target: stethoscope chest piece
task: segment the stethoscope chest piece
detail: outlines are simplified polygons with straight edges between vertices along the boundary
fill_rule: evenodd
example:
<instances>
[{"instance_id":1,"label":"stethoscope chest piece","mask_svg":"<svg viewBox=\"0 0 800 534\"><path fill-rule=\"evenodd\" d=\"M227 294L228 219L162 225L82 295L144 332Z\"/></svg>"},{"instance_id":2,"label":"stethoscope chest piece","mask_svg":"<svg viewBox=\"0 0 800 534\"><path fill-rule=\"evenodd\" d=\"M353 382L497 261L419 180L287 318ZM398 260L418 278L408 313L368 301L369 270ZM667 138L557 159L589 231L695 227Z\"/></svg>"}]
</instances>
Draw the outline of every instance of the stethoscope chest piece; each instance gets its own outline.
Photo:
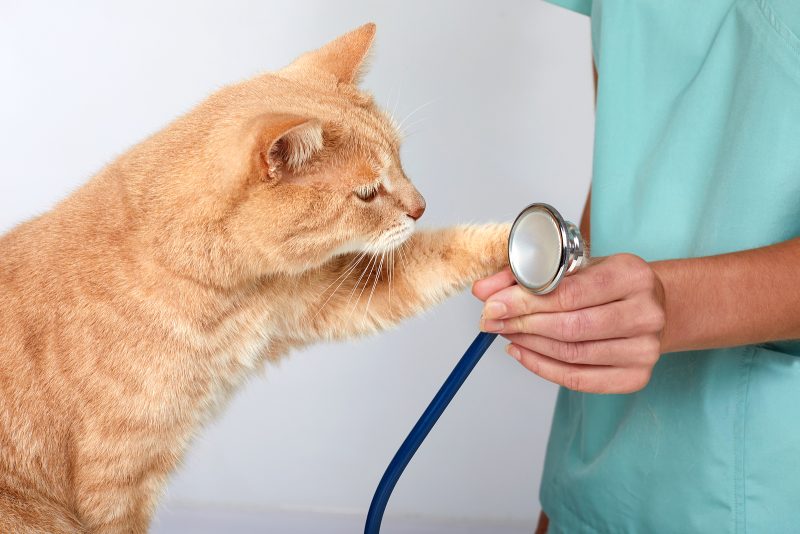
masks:
<instances>
[{"instance_id":1,"label":"stethoscope chest piece","mask_svg":"<svg viewBox=\"0 0 800 534\"><path fill-rule=\"evenodd\" d=\"M554 290L564 276L573 272L588 262L588 251L579 230L573 223L564 220L558 211L550 205L542 203L534 203L525 208L513 222L508 241L508 253L511 270L519 284L535 294L545 294Z\"/></svg>"}]
</instances>

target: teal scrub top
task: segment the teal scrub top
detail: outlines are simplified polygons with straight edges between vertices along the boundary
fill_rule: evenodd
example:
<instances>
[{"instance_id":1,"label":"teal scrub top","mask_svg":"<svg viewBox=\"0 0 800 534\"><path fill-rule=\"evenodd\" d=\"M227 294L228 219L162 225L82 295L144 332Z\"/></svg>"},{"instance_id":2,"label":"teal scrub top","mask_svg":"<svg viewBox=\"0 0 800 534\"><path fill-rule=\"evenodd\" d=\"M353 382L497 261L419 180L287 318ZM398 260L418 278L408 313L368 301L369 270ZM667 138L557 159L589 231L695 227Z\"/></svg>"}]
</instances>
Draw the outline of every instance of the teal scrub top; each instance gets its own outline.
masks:
<instances>
[{"instance_id":1,"label":"teal scrub top","mask_svg":"<svg viewBox=\"0 0 800 534\"><path fill-rule=\"evenodd\" d=\"M549 0L554 3L591 16L593 52L599 75L591 211L591 246L595 257L630 251L648 260L704 256L766 246L800 235L800 0ZM800 533L800 342L787 341L716 350L663 354L648 386L630 395L598 395L559 390L540 493L542 508L551 520L549 532Z\"/></svg>"}]
</instances>

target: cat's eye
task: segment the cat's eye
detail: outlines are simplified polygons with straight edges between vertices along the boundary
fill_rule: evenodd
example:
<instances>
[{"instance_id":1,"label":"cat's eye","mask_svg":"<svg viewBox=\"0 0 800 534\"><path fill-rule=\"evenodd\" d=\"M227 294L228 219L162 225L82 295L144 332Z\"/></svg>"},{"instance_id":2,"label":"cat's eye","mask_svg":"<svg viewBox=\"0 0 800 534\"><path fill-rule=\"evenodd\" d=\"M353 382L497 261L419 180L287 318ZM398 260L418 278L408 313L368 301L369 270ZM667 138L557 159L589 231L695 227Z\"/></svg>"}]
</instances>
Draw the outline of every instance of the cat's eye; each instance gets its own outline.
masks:
<instances>
[{"instance_id":1,"label":"cat's eye","mask_svg":"<svg viewBox=\"0 0 800 534\"><path fill-rule=\"evenodd\" d=\"M354 188L354 194L361 200L365 202L370 202L376 198L380 188L380 182L374 182L376 183L367 184Z\"/></svg>"}]
</instances>

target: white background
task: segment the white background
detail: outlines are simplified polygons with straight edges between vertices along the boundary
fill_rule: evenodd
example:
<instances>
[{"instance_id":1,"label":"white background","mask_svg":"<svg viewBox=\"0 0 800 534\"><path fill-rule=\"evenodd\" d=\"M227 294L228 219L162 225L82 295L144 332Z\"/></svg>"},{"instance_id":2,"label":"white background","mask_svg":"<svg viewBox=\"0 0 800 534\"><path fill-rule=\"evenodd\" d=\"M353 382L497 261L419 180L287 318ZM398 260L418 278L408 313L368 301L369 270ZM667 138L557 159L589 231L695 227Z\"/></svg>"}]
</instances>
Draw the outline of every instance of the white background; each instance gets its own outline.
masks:
<instances>
[{"instance_id":1,"label":"white background","mask_svg":"<svg viewBox=\"0 0 800 534\"><path fill-rule=\"evenodd\" d=\"M378 23L377 41L365 86L400 118L417 109L406 123L410 134L403 148L404 167L429 202L423 224L434 226L472 221L509 220L528 202L548 201L573 220L578 220L590 177L593 119L588 18L534 0L276 1L137 2L0 2L0 231L49 208L109 161L220 86L289 63L295 56L369 20ZM221 419L203 431L167 491L162 510L189 505L213 508L291 510L364 514L381 473L405 435L476 332L480 306L470 295L462 295L382 336L346 344L318 346L293 355L250 381ZM401 479L386 515L532 526L539 511L537 492L556 388L531 374L504 353L499 341L481 362Z\"/></svg>"}]
</instances>

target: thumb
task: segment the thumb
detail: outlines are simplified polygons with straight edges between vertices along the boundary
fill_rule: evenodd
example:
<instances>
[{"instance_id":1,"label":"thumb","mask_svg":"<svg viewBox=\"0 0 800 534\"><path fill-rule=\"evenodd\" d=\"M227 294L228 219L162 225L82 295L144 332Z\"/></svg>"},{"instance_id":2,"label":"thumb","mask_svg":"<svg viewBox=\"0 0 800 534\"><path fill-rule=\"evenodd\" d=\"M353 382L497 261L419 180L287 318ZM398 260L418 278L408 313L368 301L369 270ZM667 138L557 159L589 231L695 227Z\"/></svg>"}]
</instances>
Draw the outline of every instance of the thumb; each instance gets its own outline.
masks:
<instances>
[{"instance_id":1,"label":"thumb","mask_svg":"<svg viewBox=\"0 0 800 534\"><path fill-rule=\"evenodd\" d=\"M508 266L497 273L486 278L476 281L472 287L472 294L480 300L484 301L497 292L501 290L516 284L516 279Z\"/></svg>"}]
</instances>

